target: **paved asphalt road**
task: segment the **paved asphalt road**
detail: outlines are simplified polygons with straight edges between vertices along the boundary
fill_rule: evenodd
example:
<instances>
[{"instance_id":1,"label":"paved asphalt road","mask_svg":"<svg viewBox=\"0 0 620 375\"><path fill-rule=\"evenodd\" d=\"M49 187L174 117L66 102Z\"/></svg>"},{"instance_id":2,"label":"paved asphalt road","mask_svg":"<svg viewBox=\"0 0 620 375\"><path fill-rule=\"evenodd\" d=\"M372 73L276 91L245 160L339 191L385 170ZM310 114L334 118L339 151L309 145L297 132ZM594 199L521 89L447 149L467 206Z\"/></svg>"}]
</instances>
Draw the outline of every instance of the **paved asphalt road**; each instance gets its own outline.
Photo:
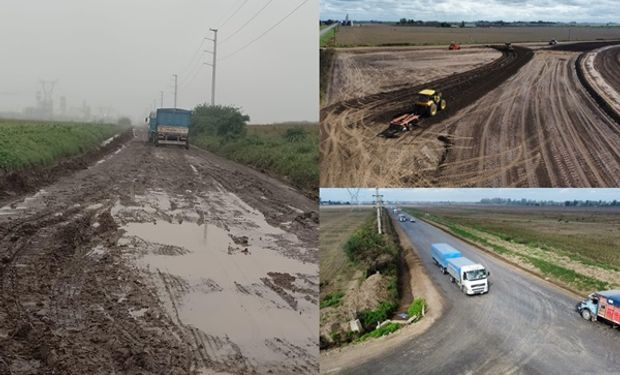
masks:
<instances>
[{"instance_id":1,"label":"paved asphalt road","mask_svg":"<svg viewBox=\"0 0 620 375\"><path fill-rule=\"evenodd\" d=\"M419 220L415 223L399 223L419 251L422 261L446 302L445 314L425 333L380 358L347 369L342 373L353 374L603 374L620 374L620 331L600 322L589 322L582 319L574 310L578 300L558 288L522 271L516 269L430 225ZM489 294L478 296L466 296L441 273L431 260L430 249L431 243L445 242L460 250L464 256L487 266L490 272L491 287Z\"/></svg>"}]
</instances>

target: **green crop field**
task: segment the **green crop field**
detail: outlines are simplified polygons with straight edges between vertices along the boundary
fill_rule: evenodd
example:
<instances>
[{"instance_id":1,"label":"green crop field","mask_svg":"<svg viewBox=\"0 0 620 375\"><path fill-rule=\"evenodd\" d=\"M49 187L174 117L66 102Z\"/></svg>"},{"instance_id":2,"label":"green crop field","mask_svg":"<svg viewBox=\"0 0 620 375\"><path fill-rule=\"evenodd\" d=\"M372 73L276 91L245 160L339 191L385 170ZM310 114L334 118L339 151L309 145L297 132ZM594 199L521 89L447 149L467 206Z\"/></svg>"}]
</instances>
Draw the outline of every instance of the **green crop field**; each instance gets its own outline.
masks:
<instances>
[{"instance_id":1,"label":"green crop field","mask_svg":"<svg viewBox=\"0 0 620 375\"><path fill-rule=\"evenodd\" d=\"M15 171L34 166L44 166L49 165L61 158L80 154L95 148L105 140L120 132L122 128L116 125L76 123L44 122L0 119L0 170L7 172Z\"/></svg>"},{"instance_id":2,"label":"green crop field","mask_svg":"<svg viewBox=\"0 0 620 375\"><path fill-rule=\"evenodd\" d=\"M319 156L318 152L319 130L316 124L283 123L268 125L249 125L244 136L236 139L226 140L212 136L201 135L194 139L194 143L218 154L261 170L267 171L283 177L293 185L313 195L318 194L319 173L318 162Z\"/></svg>"}]
</instances>

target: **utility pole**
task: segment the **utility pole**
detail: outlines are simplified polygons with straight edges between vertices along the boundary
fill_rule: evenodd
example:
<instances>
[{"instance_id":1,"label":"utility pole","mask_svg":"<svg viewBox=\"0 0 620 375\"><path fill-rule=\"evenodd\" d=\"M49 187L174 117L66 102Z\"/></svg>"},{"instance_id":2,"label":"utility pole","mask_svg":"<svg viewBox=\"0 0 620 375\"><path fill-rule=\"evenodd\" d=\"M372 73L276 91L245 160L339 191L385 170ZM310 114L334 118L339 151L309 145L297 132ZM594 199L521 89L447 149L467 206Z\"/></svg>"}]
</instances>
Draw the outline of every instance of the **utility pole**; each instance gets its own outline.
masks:
<instances>
[{"instance_id":1,"label":"utility pole","mask_svg":"<svg viewBox=\"0 0 620 375\"><path fill-rule=\"evenodd\" d=\"M177 74L173 74L174 80L174 107L176 110L177 106L177 92L178 84L177 86L178 80L178 76Z\"/></svg>"},{"instance_id":2,"label":"utility pole","mask_svg":"<svg viewBox=\"0 0 620 375\"><path fill-rule=\"evenodd\" d=\"M211 105L214 106L215 104L215 97L216 75L216 70L217 48L217 29L209 28L214 34L213 39L209 38L204 38L213 41L213 51L204 50L204 51L213 55L213 59L211 64L206 63L204 64L212 67L212 76L211 99Z\"/></svg>"},{"instance_id":3,"label":"utility pole","mask_svg":"<svg viewBox=\"0 0 620 375\"><path fill-rule=\"evenodd\" d=\"M160 91L160 108L163 108L164 104L164 91Z\"/></svg>"},{"instance_id":4,"label":"utility pole","mask_svg":"<svg viewBox=\"0 0 620 375\"><path fill-rule=\"evenodd\" d=\"M375 194L373 195L375 198L375 205L377 213L377 222L378 234L382 234L381 218L382 204L382 199L383 195L379 194L379 188L376 188Z\"/></svg>"}]
</instances>

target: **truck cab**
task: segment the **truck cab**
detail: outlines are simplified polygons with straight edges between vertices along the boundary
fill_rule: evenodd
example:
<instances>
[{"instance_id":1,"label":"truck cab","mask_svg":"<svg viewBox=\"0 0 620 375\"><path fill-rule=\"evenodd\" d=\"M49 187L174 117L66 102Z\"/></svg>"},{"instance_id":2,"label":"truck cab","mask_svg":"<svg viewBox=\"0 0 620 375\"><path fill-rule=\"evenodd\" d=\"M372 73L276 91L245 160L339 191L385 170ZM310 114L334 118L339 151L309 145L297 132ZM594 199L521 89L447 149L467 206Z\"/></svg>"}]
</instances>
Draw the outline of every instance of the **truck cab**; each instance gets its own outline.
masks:
<instances>
[{"instance_id":1,"label":"truck cab","mask_svg":"<svg viewBox=\"0 0 620 375\"><path fill-rule=\"evenodd\" d=\"M620 325L620 290L610 290L608 291L594 292L588 296L588 298L578 303L576 309L584 319L594 321L601 319L608 321L615 325Z\"/></svg>"},{"instance_id":2,"label":"truck cab","mask_svg":"<svg viewBox=\"0 0 620 375\"><path fill-rule=\"evenodd\" d=\"M488 278L490 274L483 265L476 263L465 257L458 258L453 258L448 260L448 272L452 282L457 284L460 288L462 292L468 295L488 293L489 289Z\"/></svg>"}]
</instances>

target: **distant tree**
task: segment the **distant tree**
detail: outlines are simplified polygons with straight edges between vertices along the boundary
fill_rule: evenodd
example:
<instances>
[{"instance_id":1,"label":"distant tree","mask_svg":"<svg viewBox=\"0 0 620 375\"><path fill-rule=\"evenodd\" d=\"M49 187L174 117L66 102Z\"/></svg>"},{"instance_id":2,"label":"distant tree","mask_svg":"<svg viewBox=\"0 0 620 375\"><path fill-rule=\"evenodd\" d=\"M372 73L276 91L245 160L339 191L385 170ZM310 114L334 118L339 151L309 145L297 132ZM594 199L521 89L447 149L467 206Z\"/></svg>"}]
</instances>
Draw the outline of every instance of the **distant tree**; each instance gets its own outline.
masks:
<instances>
[{"instance_id":1,"label":"distant tree","mask_svg":"<svg viewBox=\"0 0 620 375\"><path fill-rule=\"evenodd\" d=\"M131 119L127 117L120 117L117 122L119 124L117 125L126 126L131 126Z\"/></svg>"},{"instance_id":2,"label":"distant tree","mask_svg":"<svg viewBox=\"0 0 620 375\"><path fill-rule=\"evenodd\" d=\"M238 138L244 136L246 132L247 123L250 119L249 116L243 114L240 109L232 106L224 106L218 105L214 106L206 105L199 105L194 110L192 116L192 126L189 131L193 134L203 134L214 135L228 139Z\"/></svg>"},{"instance_id":3,"label":"distant tree","mask_svg":"<svg viewBox=\"0 0 620 375\"><path fill-rule=\"evenodd\" d=\"M465 27L465 23L463 20L460 25L461 28L464 28Z\"/></svg>"}]
</instances>

